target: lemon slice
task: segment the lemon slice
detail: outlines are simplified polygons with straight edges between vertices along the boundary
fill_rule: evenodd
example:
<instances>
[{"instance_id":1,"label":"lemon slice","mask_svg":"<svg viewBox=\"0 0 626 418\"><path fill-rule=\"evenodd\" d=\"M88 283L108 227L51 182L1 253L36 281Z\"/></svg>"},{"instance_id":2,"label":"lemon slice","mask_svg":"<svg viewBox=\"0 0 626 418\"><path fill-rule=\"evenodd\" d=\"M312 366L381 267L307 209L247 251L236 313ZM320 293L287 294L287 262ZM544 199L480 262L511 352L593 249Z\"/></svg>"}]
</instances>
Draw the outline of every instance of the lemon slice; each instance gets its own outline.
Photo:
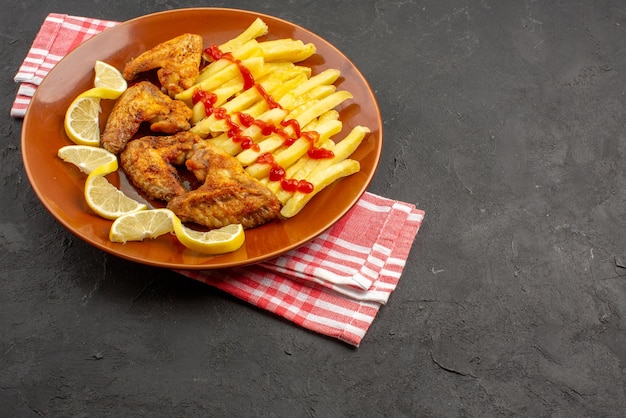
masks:
<instances>
[{"instance_id":1,"label":"lemon slice","mask_svg":"<svg viewBox=\"0 0 626 418\"><path fill-rule=\"evenodd\" d=\"M94 86L96 88L105 88L119 93L120 94L127 89L127 83L126 81L118 69L105 62L99 60L95 62L94 69L95 73Z\"/></svg>"},{"instance_id":2,"label":"lemon slice","mask_svg":"<svg viewBox=\"0 0 626 418\"><path fill-rule=\"evenodd\" d=\"M94 67L95 74L94 83L94 87L80 94L72 103L66 112L64 123L65 130L69 138L75 143L81 145L98 146L100 141L99 113L101 112L100 99L117 99L127 88L127 83L120 71L111 65L102 61L96 61Z\"/></svg>"},{"instance_id":3,"label":"lemon slice","mask_svg":"<svg viewBox=\"0 0 626 418\"><path fill-rule=\"evenodd\" d=\"M175 214L169 209L153 209L149 210L145 210L132 213L121 216L114 221L111 227L109 235L110 242L124 243L128 241L142 241L145 239L152 239L165 234L174 232L174 222L178 220Z\"/></svg>"},{"instance_id":4,"label":"lemon slice","mask_svg":"<svg viewBox=\"0 0 626 418\"><path fill-rule=\"evenodd\" d=\"M177 238L184 246L188 248L204 254L214 255L226 253L235 251L241 247L245 240L245 235L244 230L241 224L234 224L206 232L196 231L186 227L179 220L174 222L174 230Z\"/></svg>"},{"instance_id":5,"label":"lemon slice","mask_svg":"<svg viewBox=\"0 0 626 418\"><path fill-rule=\"evenodd\" d=\"M101 110L99 98L83 97L78 96L72 103L67 110L64 121L65 130L69 138L75 143L79 145L98 146L100 141L99 114Z\"/></svg>"},{"instance_id":6,"label":"lemon slice","mask_svg":"<svg viewBox=\"0 0 626 418\"><path fill-rule=\"evenodd\" d=\"M95 74L94 83L94 87L80 94L78 97L88 97L104 99L117 99L127 88L127 83L120 72L120 71L111 65L102 61L96 61L94 68Z\"/></svg>"},{"instance_id":7,"label":"lemon slice","mask_svg":"<svg viewBox=\"0 0 626 418\"><path fill-rule=\"evenodd\" d=\"M110 173L116 171L118 167L118 161L116 155L102 148L92 146L80 145L69 145L63 147L58 150L58 157L66 162L74 164L84 173L89 174L97 168L101 166L106 166L103 170Z\"/></svg>"},{"instance_id":8,"label":"lemon slice","mask_svg":"<svg viewBox=\"0 0 626 418\"><path fill-rule=\"evenodd\" d=\"M89 174L85 183L84 194L85 199L89 207L97 214L104 218L113 220L123 215L136 212L141 210L145 210L147 206L130 198L110 183L104 176L108 174L106 166L101 166Z\"/></svg>"}]
</instances>

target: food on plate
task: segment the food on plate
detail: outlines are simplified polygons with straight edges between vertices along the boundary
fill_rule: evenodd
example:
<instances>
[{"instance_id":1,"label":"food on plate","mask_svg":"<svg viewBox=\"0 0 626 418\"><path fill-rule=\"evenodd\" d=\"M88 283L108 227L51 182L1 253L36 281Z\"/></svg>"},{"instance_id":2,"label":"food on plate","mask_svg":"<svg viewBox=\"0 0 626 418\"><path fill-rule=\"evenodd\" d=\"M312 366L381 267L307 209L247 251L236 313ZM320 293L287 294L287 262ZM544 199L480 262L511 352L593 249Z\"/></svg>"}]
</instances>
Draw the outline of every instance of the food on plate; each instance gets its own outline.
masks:
<instances>
[{"instance_id":1,"label":"food on plate","mask_svg":"<svg viewBox=\"0 0 626 418\"><path fill-rule=\"evenodd\" d=\"M142 241L145 239L153 239L168 233L174 233L174 222L178 221L174 213L167 209L154 209L144 210L124 215L119 217L112 223L109 234L110 241L120 243L124 243L130 241Z\"/></svg>"},{"instance_id":2,"label":"food on plate","mask_svg":"<svg viewBox=\"0 0 626 418\"><path fill-rule=\"evenodd\" d=\"M123 71L123 75L126 80L133 80L138 74L158 68L157 75L162 88L171 96L181 92L190 87L197 78L202 57L203 40L201 36L194 34L183 34L160 44L153 48L144 52L126 64Z\"/></svg>"},{"instance_id":3,"label":"food on plate","mask_svg":"<svg viewBox=\"0 0 626 418\"><path fill-rule=\"evenodd\" d=\"M317 74L311 74L311 68L298 63L315 52L314 46L290 39L256 40L268 30L257 19L242 35L219 46L211 45L203 51L207 62L193 86L175 96L194 109L191 131L238 159L246 172L268 186L287 209L280 211L284 218L295 216L311 198L336 180L358 171L360 167L356 160L346 161L348 155L336 159L332 149L335 143L331 138L343 130L336 109L352 98L350 91L338 90L334 84L341 77L337 69L328 69ZM357 127L358 135L347 135L357 139L353 152L370 131L364 127ZM291 170L292 165L298 167L306 163L311 173L317 173L313 183L304 170ZM322 175L322 170L335 163L341 166ZM289 199L296 197L289 205Z\"/></svg>"},{"instance_id":4,"label":"food on plate","mask_svg":"<svg viewBox=\"0 0 626 418\"><path fill-rule=\"evenodd\" d=\"M96 213L116 221L110 235L112 242L151 238L173 230L183 245L211 254L235 250L243 244L243 230L259 226L280 217L292 218L318 193L337 180L360 171L360 162L349 158L371 131L359 125L338 140L334 138L343 131L339 109L354 96L348 91L338 89L336 84L342 75L338 69L327 69L317 74L301 63L316 52L314 44L291 39L263 40L259 38L268 33L268 27L261 19L257 19L238 36L221 44L203 45L200 35L185 34L164 42L127 62L122 73L104 62L96 63L96 80L109 80L82 95L110 98L115 85L121 93L108 116L102 135L97 134L99 98L83 96L84 104L70 106L67 119L86 122L70 124L69 136L103 148L119 157L120 165L130 182L156 205L166 205L166 209L144 212L146 206L125 196L96 171L89 175L85 188L85 197ZM201 232L190 229L182 223L201 225L213 231ZM143 123L149 124L152 135L138 134ZM197 181L182 181L181 171L191 173ZM159 83L153 84L147 71L156 70ZM83 113L69 113L72 107L86 108ZM84 126L89 127L79 134L75 132ZM135 83L127 87L126 80Z\"/></svg>"},{"instance_id":5,"label":"food on plate","mask_svg":"<svg viewBox=\"0 0 626 418\"><path fill-rule=\"evenodd\" d=\"M118 168L118 161L117 156L102 148L92 146L78 145L68 145L58 149L57 156L66 162L71 163L78 167L83 173L88 174L100 167L105 167L101 170L108 172L115 172Z\"/></svg>"},{"instance_id":6,"label":"food on plate","mask_svg":"<svg viewBox=\"0 0 626 418\"><path fill-rule=\"evenodd\" d=\"M174 228L176 236L181 243L186 247L201 253L209 255L214 255L232 252L241 248L245 241L245 233L241 224L231 224L224 227L204 232L191 229L187 227L179 221L174 223Z\"/></svg>"},{"instance_id":7,"label":"food on plate","mask_svg":"<svg viewBox=\"0 0 626 418\"><path fill-rule=\"evenodd\" d=\"M121 167L133 185L139 189L151 199L168 201L187 192L181 182L176 166L184 165L188 155L199 138L190 132L184 131L171 136L146 136L130 141L119 155Z\"/></svg>"},{"instance_id":8,"label":"food on plate","mask_svg":"<svg viewBox=\"0 0 626 418\"><path fill-rule=\"evenodd\" d=\"M107 120L101 139L101 145L106 149L115 154L120 152L138 131L142 122L149 122L151 131L171 134L190 129L189 119L192 115L192 110L181 101L175 100L160 91L158 87L148 81L143 81L128 87L116 102Z\"/></svg>"},{"instance_id":9,"label":"food on plate","mask_svg":"<svg viewBox=\"0 0 626 418\"><path fill-rule=\"evenodd\" d=\"M284 205L281 210L281 215L287 218L294 216L320 191L337 180L360 171L360 162L348 158L356 149L370 131L368 127L357 126L341 141L336 144L331 141L326 141L324 149L330 149L334 155L330 158L319 160L305 156L291 166L287 174L293 178L305 178L314 186L312 191L305 193L301 190L297 190L290 194L286 193L285 188L278 189L275 182L271 188Z\"/></svg>"},{"instance_id":10,"label":"food on plate","mask_svg":"<svg viewBox=\"0 0 626 418\"><path fill-rule=\"evenodd\" d=\"M84 194L85 200L89 207L97 214L103 218L113 220L123 215L147 209L146 205L131 199L109 182L105 176L109 174L107 166L101 166L90 173L85 182L84 189Z\"/></svg>"},{"instance_id":11,"label":"food on plate","mask_svg":"<svg viewBox=\"0 0 626 418\"><path fill-rule=\"evenodd\" d=\"M267 187L245 172L237 160L223 151L209 143L199 143L194 146L186 163L187 167L203 184L199 187L170 200L167 206L184 222L192 222L212 229L221 227L231 224L242 224L245 229L256 227L276 218L280 210L280 203L276 197Z\"/></svg>"}]
</instances>

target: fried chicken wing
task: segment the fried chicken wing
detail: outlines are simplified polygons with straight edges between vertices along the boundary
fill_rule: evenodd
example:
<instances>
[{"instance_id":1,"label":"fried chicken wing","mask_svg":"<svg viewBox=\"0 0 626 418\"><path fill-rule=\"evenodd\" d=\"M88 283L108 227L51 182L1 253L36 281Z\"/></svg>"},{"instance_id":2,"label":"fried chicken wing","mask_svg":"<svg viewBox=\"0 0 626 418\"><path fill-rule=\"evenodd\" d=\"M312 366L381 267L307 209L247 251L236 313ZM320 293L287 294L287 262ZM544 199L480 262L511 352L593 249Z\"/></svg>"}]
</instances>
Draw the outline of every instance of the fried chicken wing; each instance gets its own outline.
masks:
<instances>
[{"instance_id":1,"label":"fried chicken wing","mask_svg":"<svg viewBox=\"0 0 626 418\"><path fill-rule=\"evenodd\" d=\"M171 97L192 86L199 74L199 68L202 56L202 48L203 42L201 36L192 34L184 34L164 42L145 52L127 63L123 71L124 78L131 81L140 73L159 68L157 75L162 87Z\"/></svg>"},{"instance_id":2,"label":"fried chicken wing","mask_svg":"<svg viewBox=\"0 0 626 418\"><path fill-rule=\"evenodd\" d=\"M189 132L181 132L172 136L146 136L129 142L120 155L120 165L133 185L142 191L151 199L168 201L177 196L183 195L187 191L182 185L175 165L183 165L194 144L199 141L199 137Z\"/></svg>"},{"instance_id":3,"label":"fried chicken wing","mask_svg":"<svg viewBox=\"0 0 626 418\"><path fill-rule=\"evenodd\" d=\"M259 226L277 217L280 210L280 203L274 194L264 185L244 171L237 159L208 143L198 143L191 152L186 163L188 169L192 171L204 184L197 189L176 197L169 201L167 207L173 211L183 222L193 222L207 227L211 229L218 228L231 224L241 223L245 229Z\"/></svg>"},{"instance_id":4,"label":"fried chicken wing","mask_svg":"<svg viewBox=\"0 0 626 418\"><path fill-rule=\"evenodd\" d=\"M129 87L117 100L107 120L104 131L101 137L101 145L111 152L117 154L125 147L127 142L137 133L142 122L149 122L151 131L172 134L180 131L184 131L190 128L189 120L193 112L184 102L172 99L160 91L158 87L148 81L143 81Z\"/></svg>"}]
</instances>

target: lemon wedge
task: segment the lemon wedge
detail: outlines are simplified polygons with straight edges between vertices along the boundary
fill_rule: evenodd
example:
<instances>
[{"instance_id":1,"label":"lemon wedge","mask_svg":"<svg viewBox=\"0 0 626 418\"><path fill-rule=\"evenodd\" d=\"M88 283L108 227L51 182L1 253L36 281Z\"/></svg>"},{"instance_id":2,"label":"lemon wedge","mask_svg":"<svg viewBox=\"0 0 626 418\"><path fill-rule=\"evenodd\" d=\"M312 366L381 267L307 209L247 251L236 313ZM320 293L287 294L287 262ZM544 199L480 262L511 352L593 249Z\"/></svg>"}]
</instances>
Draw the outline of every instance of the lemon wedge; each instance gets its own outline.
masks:
<instances>
[{"instance_id":1,"label":"lemon wedge","mask_svg":"<svg viewBox=\"0 0 626 418\"><path fill-rule=\"evenodd\" d=\"M136 212L148 208L145 204L136 201L130 198L114 186L106 179L105 175L109 173L106 166L101 166L90 173L85 183L84 192L85 199L89 207L97 214L104 218L113 220L123 215Z\"/></svg>"},{"instance_id":2,"label":"lemon wedge","mask_svg":"<svg viewBox=\"0 0 626 418\"><path fill-rule=\"evenodd\" d=\"M185 226L179 220L174 222L174 230L177 238L184 246L188 248L204 254L213 255L221 254L235 251L243 245L245 240L245 233L241 224L234 224L206 232L195 231Z\"/></svg>"},{"instance_id":3,"label":"lemon wedge","mask_svg":"<svg viewBox=\"0 0 626 418\"><path fill-rule=\"evenodd\" d=\"M94 82L94 87L82 93L74 99L67 110L64 121L65 130L69 138L75 143L79 145L94 146L99 146L100 142L100 138L99 115L101 111L100 99L117 99L127 88L127 83L118 69L107 63L97 60L94 66L95 75Z\"/></svg>"},{"instance_id":4,"label":"lemon wedge","mask_svg":"<svg viewBox=\"0 0 626 418\"><path fill-rule=\"evenodd\" d=\"M102 148L92 146L80 145L68 145L58 149L58 157L67 162L75 165L84 173L89 174L97 168L103 166L104 166L103 170L109 173L116 171L118 167L118 161L116 155Z\"/></svg>"},{"instance_id":5,"label":"lemon wedge","mask_svg":"<svg viewBox=\"0 0 626 418\"><path fill-rule=\"evenodd\" d=\"M82 97L78 96L72 103L66 112L64 123L65 130L69 138L76 144L90 146L99 146L100 140L99 115L101 111L100 102L100 98L86 97Z\"/></svg>"},{"instance_id":6,"label":"lemon wedge","mask_svg":"<svg viewBox=\"0 0 626 418\"><path fill-rule=\"evenodd\" d=\"M117 99L127 88L127 82L123 77L119 70L108 63L99 60L95 62L94 68L95 74L94 83L94 87L80 94L78 97L87 97L105 99Z\"/></svg>"},{"instance_id":7,"label":"lemon wedge","mask_svg":"<svg viewBox=\"0 0 626 418\"><path fill-rule=\"evenodd\" d=\"M174 222L178 220L175 214L169 209L150 209L119 216L113 223L110 230L109 237L110 241L118 243L124 243L128 241L142 241L145 239L152 239L165 234L174 232Z\"/></svg>"},{"instance_id":8,"label":"lemon wedge","mask_svg":"<svg viewBox=\"0 0 626 418\"><path fill-rule=\"evenodd\" d=\"M119 70L111 65L103 61L97 60L94 66L95 75L94 82L94 88L104 88L118 92L120 94L124 92L127 88L127 83Z\"/></svg>"}]
</instances>

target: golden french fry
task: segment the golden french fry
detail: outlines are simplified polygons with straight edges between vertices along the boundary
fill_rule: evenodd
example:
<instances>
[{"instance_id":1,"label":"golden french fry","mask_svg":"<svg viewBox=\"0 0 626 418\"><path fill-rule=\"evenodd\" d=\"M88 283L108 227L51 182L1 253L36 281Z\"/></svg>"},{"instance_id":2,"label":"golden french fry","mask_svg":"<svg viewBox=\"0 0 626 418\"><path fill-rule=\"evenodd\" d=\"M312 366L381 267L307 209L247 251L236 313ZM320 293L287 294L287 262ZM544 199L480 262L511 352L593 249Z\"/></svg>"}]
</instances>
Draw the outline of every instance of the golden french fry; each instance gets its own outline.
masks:
<instances>
[{"instance_id":1,"label":"golden french fry","mask_svg":"<svg viewBox=\"0 0 626 418\"><path fill-rule=\"evenodd\" d=\"M360 165L357 160L346 159L338 163L330 166L325 170L307 180L314 185L314 189L311 193L295 192L291 198L287 200L280 212L283 217L290 218L294 216L316 195L322 190L337 180L355 173L360 170Z\"/></svg>"},{"instance_id":2,"label":"golden french fry","mask_svg":"<svg viewBox=\"0 0 626 418\"><path fill-rule=\"evenodd\" d=\"M237 60L243 60L254 57L262 57L262 50L257 41L253 39L247 42L232 52L232 57ZM195 80L194 85L198 84L210 77L213 76L228 66L232 64L231 60L225 58L212 62L202 69L197 79Z\"/></svg>"},{"instance_id":3,"label":"golden french fry","mask_svg":"<svg viewBox=\"0 0 626 418\"><path fill-rule=\"evenodd\" d=\"M232 58L236 60L242 60L247 59L253 57L263 57L263 51L256 39L251 39L237 48L231 52ZM221 52L226 52L225 50Z\"/></svg>"},{"instance_id":4,"label":"golden french fry","mask_svg":"<svg viewBox=\"0 0 626 418\"><path fill-rule=\"evenodd\" d=\"M270 124L278 124L284 117L287 112L282 109L276 108L268 111L258 117L257 119ZM239 156L241 152L252 150L251 148L244 150L240 144L232 140L226 135L229 140L224 141L219 147L230 155ZM243 137L247 137L256 143L264 142L262 138L262 128L255 124L242 130L241 135Z\"/></svg>"},{"instance_id":5,"label":"golden french fry","mask_svg":"<svg viewBox=\"0 0 626 418\"><path fill-rule=\"evenodd\" d=\"M307 104L316 102L336 92L336 87L333 85L320 85L322 86L317 86L300 96L294 96L290 93L282 97L279 103L286 108L294 111L299 108L305 108Z\"/></svg>"},{"instance_id":6,"label":"golden french fry","mask_svg":"<svg viewBox=\"0 0 626 418\"><path fill-rule=\"evenodd\" d=\"M335 163L349 157L358 147L361 143L365 136L370 132L369 128L362 126L355 126L351 131L346 137L337 143L333 149L334 154L335 154L331 161L331 165Z\"/></svg>"},{"instance_id":7,"label":"golden french fry","mask_svg":"<svg viewBox=\"0 0 626 418\"><path fill-rule=\"evenodd\" d=\"M329 167L338 163L344 160L354 152L369 131L369 129L361 126L357 126L341 141L337 145L328 138L324 138L320 147L332 150L334 155L331 159L314 159L304 156L295 164L286 170L286 174L287 178L305 179L309 179L324 171Z\"/></svg>"},{"instance_id":8,"label":"golden french fry","mask_svg":"<svg viewBox=\"0 0 626 418\"><path fill-rule=\"evenodd\" d=\"M230 115L244 111L254 117L259 115L269 107L261 95L258 89L251 88L238 95L221 107ZM202 137L219 132L226 132L229 128L227 122L218 118L213 114L208 117L200 121L189 130ZM260 101L262 107L254 113L249 108ZM270 87L269 83L264 86L265 91L270 92L279 85L277 84Z\"/></svg>"},{"instance_id":9,"label":"golden french fry","mask_svg":"<svg viewBox=\"0 0 626 418\"><path fill-rule=\"evenodd\" d=\"M238 123L237 114L242 113L276 125L284 121L294 120L303 132L316 132L316 144L311 144L308 135L302 136L289 145L285 145L285 135L293 138L296 133L293 124L284 123L282 135L276 132L264 136L259 126L242 127L240 134L253 140L259 149L243 149L228 133L230 128L227 121L214 115L202 118L202 107L196 105L192 121L194 125L191 131L197 133L229 154L236 157L248 173L266 184L276 195L284 206L281 214L285 217L293 216L320 191L336 180L360 170L359 162L349 158L369 131L366 127L357 126L341 140L335 143L332 138L343 130L336 108L353 97L349 91L338 91L334 84L342 74L336 69L328 69L312 76L310 67L295 64L315 53L316 46L288 38L259 42L256 38L266 33L267 27L256 20L249 28L236 38L219 46L222 52L231 52L232 56L251 71L255 81L262 89L249 89L244 92L240 69L231 60L225 59L210 63L202 72L195 86L181 93L176 97L188 102L196 87L210 92L227 85L232 89L238 88L227 101L215 106L223 109L233 123ZM285 169L287 179L304 179L315 186L312 193L288 192L282 189L281 182L268 180L272 164L254 162L262 153L271 153L274 163ZM310 158L307 153L311 146L333 150L333 158L320 159ZM272 109L274 103L279 105Z\"/></svg>"},{"instance_id":10,"label":"golden french fry","mask_svg":"<svg viewBox=\"0 0 626 418\"><path fill-rule=\"evenodd\" d=\"M243 151L243 152L237 155L238 160L245 166L254 165L254 163L260 154L268 152L272 153L277 149L281 147L284 142L284 138L281 136L276 134L272 134L262 141L258 143L259 147L259 151L255 151L251 149Z\"/></svg>"},{"instance_id":11,"label":"golden french fry","mask_svg":"<svg viewBox=\"0 0 626 418\"><path fill-rule=\"evenodd\" d=\"M230 62L227 66L220 71L205 79L201 82L191 87L176 95L175 98L186 102L189 104L195 90L199 88L205 91L211 91L223 86L230 81L236 81L241 82L241 73L238 65L234 63ZM242 61L242 63L250 72L255 79L265 74L264 69L264 61L262 57L252 57Z\"/></svg>"},{"instance_id":12,"label":"golden french fry","mask_svg":"<svg viewBox=\"0 0 626 418\"><path fill-rule=\"evenodd\" d=\"M232 86L227 86L217 89L212 92L216 96L216 100L214 104L215 107L218 107L224 104L230 98L234 95L241 90L241 86L237 85L230 85ZM193 115L191 120L192 126L198 123L202 120L206 118L206 110L204 104L201 102L197 102L193 107Z\"/></svg>"},{"instance_id":13,"label":"golden french fry","mask_svg":"<svg viewBox=\"0 0 626 418\"><path fill-rule=\"evenodd\" d=\"M340 71L336 69L327 69L318 74L312 76L304 83L299 86L293 91L293 95L297 97L304 94L312 89L317 86L326 85L331 85L338 79L340 75Z\"/></svg>"},{"instance_id":14,"label":"golden french fry","mask_svg":"<svg viewBox=\"0 0 626 418\"><path fill-rule=\"evenodd\" d=\"M251 40L267 34L268 30L268 26L259 17L253 21L249 27L236 37L220 45L219 47L222 52L230 52L238 48L242 45Z\"/></svg>"},{"instance_id":15,"label":"golden french fry","mask_svg":"<svg viewBox=\"0 0 626 418\"><path fill-rule=\"evenodd\" d=\"M334 156L328 159L319 159L305 167L308 171L303 170L297 173L298 178L304 178L308 179L313 177L326 170L330 167L339 163L349 157L360 144L365 137L366 134L370 132L369 128L357 126L342 140L333 146L332 149Z\"/></svg>"},{"instance_id":16,"label":"golden french fry","mask_svg":"<svg viewBox=\"0 0 626 418\"><path fill-rule=\"evenodd\" d=\"M318 142L314 145L317 147L332 150L334 149L335 145L331 138L333 136L341 132L342 126L341 121L335 120L322 121L315 130L319 135ZM289 178L303 178L307 176L309 172L304 172L301 174L296 174L295 168L293 168L294 163L291 167L286 167L286 173ZM300 159L302 164L308 160L312 160L313 164L316 165L323 160L313 159L305 155Z\"/></svg>"},{"instance_id":17,"label":"golden french fry","mask_svg":"<svg viewBox=\"0 0 626 418\"><path fill-rule=\"evenodd\" d=\"M305 44L301 41L287 38L282 39L262 42L259 45L267 62L297 62L302 61L316 53L316 49L312 43Z\"/></svg>"},{"instance_id":18,"label":"golden french fry","mask_svg":"<svg viewBox=\"0 0 626 418\"><path fill-rule=\"evenodd\" d=\"M301 127L307 124L312 120L322 114L336 107L343 102L353 97L351 93L347 91L338 91L330 95L319 100L305 110L296 117L296 119Z\"/></svg>"}]
</instances>

